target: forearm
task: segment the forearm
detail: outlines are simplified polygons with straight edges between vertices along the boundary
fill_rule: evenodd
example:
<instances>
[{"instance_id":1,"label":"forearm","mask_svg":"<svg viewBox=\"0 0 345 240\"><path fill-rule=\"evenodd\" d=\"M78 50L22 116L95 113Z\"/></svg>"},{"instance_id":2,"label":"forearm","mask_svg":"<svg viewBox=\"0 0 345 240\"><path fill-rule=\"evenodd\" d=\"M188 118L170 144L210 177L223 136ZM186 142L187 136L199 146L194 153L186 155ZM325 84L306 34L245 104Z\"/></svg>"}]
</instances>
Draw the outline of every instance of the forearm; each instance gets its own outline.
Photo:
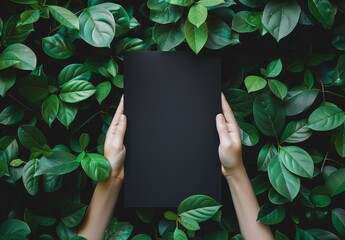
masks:
<instances>
[{"instance_id":1,"label":"forearm","mask_svg":"<svg viewBox=\"0 0 345 240\"><path fill-rule=\"evenodd\" d=\"M104 232L109 222L114 210L116 203L122 184L121 180L109 178L107 182L99 182L96 187L82 225L80 229L78 234L90 240L94 240L103 239Z\"/></svg>"},{"instance_id":2,"label":"forearm","mask_svg":"<svg viewBox=\"0 0 345 240\"><path fill-rule=\"evenodd\" d=\"M269 227L262 223L256 221L259 209L259 205L253 190L249 178L243 165L234 174L227 176L227 180L230 190L238 221L239 223L241 233L246 240L267 240L274 239L271 231Z\"/></svg>"}]
</instances>

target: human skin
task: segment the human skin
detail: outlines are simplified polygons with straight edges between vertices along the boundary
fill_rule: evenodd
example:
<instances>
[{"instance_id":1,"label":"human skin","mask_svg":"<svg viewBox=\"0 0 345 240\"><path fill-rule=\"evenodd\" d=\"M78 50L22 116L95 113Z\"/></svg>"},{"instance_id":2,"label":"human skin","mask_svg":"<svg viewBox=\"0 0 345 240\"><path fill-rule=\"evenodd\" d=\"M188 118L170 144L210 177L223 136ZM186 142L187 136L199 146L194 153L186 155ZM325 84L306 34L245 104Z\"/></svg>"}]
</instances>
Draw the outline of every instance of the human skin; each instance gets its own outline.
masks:
<instances>
[{"instance_id":1,"label":"human skin","mask_svg":"<svg viewBox=\"0 0 345 240\"><path fill-rule=\"evenodd\" d=\"M222 112L216 116L216 126L220 141L219 149L219 156L221 163L221 171L228 184L231 194L242 236L247 240L267 240L274 239L270 229L267 225L256 221L259 205L246 172L242 157L242 145L240 135L240 131L233 113L223 94L222 95ZM88 209L78 234L90 240L99 240L103 239L104 232L112 216L122 184L124 180L124 163L126 150L123 141L127 125L126 117L123 113L123 97L122 97L106 136L104 148L104 154L111 164L111 171L110 176L106 182L99 182L96 187Z\"/></svg>"}]
</instances>

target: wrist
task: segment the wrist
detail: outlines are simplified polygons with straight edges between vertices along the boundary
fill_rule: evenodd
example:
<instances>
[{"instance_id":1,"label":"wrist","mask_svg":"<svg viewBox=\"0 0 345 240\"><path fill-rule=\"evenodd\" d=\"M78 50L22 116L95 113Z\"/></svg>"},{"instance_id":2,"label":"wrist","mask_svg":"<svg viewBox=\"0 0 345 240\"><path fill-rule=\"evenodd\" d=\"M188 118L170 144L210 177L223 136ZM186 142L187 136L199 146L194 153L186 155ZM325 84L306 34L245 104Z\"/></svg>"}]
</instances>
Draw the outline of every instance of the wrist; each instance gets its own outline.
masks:
<instances>
[{"instance_id":1,"label":"wrist","mask_svg":"<svg viewBox=\"0 0 345 240\"><path fill-rule=\"evenodd\" d=\"M242 164L239 166L235 168L237 169L227 170L229 171L224 171L224 176L228 183L233 182L239 181L245 177L247 176L246 170L244 165Z\"/></svg>"}]
</instances>

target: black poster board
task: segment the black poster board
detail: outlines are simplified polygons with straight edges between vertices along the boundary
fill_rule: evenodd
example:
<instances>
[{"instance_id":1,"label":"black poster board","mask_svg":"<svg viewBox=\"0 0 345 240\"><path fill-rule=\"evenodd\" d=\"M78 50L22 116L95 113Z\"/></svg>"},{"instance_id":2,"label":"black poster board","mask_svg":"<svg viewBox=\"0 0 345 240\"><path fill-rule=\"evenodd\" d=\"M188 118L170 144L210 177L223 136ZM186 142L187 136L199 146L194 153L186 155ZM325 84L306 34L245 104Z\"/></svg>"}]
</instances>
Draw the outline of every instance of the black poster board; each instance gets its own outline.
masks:
<instances>
[{"instance_id":1,"label":"black poster board","mask_svg":"<svg viewBox=\"0 0 345 240\"><path fill-rule=\"evenodd\" d=\"M168 52L148 51L146 52L126 52L124 60L124 110L128 122L125 140L126 151L124 191L124 199L125 207L175 207L185 198L194 194L205 194L221 201L221 171L218 153L219 140L216 129L215 117L221 110L221 63L220 58L216 57L197 56L188 52Z\"/></svg>"}]
</instances>

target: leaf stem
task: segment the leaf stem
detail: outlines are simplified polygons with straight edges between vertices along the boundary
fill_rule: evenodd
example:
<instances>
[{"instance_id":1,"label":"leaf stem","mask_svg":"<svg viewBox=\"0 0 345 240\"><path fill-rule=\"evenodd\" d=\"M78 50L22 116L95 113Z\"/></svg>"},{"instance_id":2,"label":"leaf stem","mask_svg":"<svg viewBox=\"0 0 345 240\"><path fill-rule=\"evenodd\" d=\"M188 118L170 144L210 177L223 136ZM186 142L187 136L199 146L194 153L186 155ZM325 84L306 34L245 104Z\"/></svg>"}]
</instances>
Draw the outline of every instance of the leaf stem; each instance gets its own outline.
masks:
<instances>
[{"instance_id":1,"label":"leaf stem","mask_svg":"<svg viewBox=\"0 0 345 240\"><path fill-rule=\"evenodd\" d=\"M326 154L323 161L320 171L322 172L323 169L326 161L329 159L327 158L329 153L329 150L327 150Z\"/></svg>"},{"instance_id":2,"label":"leaf stem","mask_svg":"<svg viewBox=\"0 0 345 240\"><path fill-rule=\"evenodd\" d=\"M330 91L324 91L324 93L328 93L333 95L336 96L340 97L345 98L345 95L341 95Z\"/></svg>"}]
</instances>

